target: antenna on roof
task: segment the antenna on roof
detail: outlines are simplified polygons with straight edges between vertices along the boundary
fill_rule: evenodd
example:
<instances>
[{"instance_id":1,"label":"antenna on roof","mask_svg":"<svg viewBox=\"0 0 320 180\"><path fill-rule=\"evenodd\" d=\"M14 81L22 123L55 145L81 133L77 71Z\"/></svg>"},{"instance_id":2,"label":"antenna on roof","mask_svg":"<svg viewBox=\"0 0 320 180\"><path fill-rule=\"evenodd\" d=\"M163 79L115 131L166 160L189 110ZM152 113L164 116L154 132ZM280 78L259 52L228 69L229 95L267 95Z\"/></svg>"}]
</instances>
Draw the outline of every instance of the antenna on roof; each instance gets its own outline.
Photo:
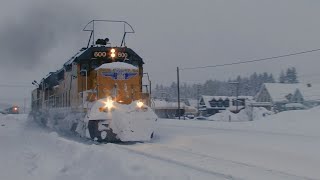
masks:
<instances>
[{"instance_id":1,"label":"antenna on roof","mask_svg":"<svg viewBox=\"0 0 320 180\"><path fill-rule=\"evenodd\" d=\"M125 38L127 33L135 33L134 29L133 28L130 24L125 21L109 20L92 20L84 27L83 31L88 31L90 32L90 36L88 41L87 48L89 47L91 41L93 46L95 43L95 24L96 22L113 23L122 23L124 26L124 30L122 39L120 47L125 46L126 46ZM88 28L88 27L91 23L92 24L92 28ZM129 27L129 29L128 31L126 27Z\"/></svg>"}]
</instances>

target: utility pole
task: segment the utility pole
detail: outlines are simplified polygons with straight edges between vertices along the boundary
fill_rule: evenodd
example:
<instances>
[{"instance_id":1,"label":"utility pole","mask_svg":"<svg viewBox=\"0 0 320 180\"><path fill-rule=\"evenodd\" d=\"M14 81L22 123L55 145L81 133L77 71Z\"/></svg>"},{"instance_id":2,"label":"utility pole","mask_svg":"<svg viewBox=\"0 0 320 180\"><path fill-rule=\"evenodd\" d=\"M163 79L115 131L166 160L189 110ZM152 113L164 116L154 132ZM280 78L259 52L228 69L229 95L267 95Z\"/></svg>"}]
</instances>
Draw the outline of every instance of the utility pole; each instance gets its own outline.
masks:
<instances>
[{"instance_id":1,"label":"utility pole","mask_svg":"<svg viewBox=\"0 0 320 180\"><path fill-rule=\"evenodd\" d=\"M238 112L238 103L240 102L238 102L239 88L239 82L237 82L236 91L236 112Z\"/></svg>"},{"instance_id":2,"label":"utility pole","mask_svg":"<svg viewBox=\"0 0 320 180\"><path fill-rule=\"evenodd\" d=\"M179 121L180 119L180 92L179 83L180 85L179 78L179 67L177 67L177 85L178 99L178 111Z\"/></svg>"},{"instance_id":3,"label":"utility pole","mask_svg":"<svg viewBox=\"0 0 320 180\"><path fill-rule=\"evenodd\" d=\"M199 117L199 107L200 101L199 103L200 99L200 84L198 84L197 87L197 114Z\"/></svg>"},{"instance_id":4,"label":"utility pole","mask_svg":"<svg viewBox=\"0 0 320 180\"><path fill-rule=\"evenodd\" d=\"M26 98L24 98L24 115L26 112Z\"/></svg>"},{"instance_id":5,"label":"utility pole","mask_svg":"<svg viewBox=\"0 0 320 180\"><path fill-rule=\"evenodd\" d=\"M237 85L236 86L236 101L235 99L236 107L236 112L238 112L238 102L239 88L239 82L229 82L229 84Z\"/></svg>"}]
</instances>

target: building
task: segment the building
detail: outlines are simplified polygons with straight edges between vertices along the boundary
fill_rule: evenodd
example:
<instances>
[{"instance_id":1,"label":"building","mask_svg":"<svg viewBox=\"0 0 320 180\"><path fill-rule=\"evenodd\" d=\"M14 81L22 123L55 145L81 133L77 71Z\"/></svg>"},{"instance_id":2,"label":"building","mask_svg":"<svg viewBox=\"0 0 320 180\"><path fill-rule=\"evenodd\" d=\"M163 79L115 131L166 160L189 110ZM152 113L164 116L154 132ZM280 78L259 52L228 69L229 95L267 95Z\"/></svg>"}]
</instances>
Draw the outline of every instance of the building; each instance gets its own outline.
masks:
<instances>
[{"instance_id":1,"label":"building","mask_svg":"<svg viewBox=\"0 0 320 180\"><path fill-rule=\"evenodd\" d=\"M294 84L274 83L264 83L254 99L256 102L253 106L261 106L265 107L270 110L279 111L289 110L296 109L302 109L316 105L320 105L320 85L314 85L308 84L310 85L299 83Z\"/></svg>"},{"instance_id":2,"label":"building","mask_svg":"<svg viewBox=\"0 0 320 180\"><path fill-rule=\"evenodd\" d=\"M303 105L307 108L308 108L320 105L320 84L308 84L304 85L304 84L300 86L302 87L297 88L294 93L291 99L291 102L294 103L298 103Z\"/></svg>"},{"instance_id":3,"label":"building","mask_svg":"<svg viewBox=\"0 0 320 180\"><path fill-rule=\"evenodd\" d=\"M238 99L234 96L207 96L203 95L200 99L199 106L200 106L199 110L202 116L210 116L220 112L221 111L225 110L229 110L236 113L238 112L245 107L247 103L253 99L253 97L251 96L238 96Z\"/></svg>"},{"instance_id":4,"label":"building","mask_svg":"<svg viewBox=\"0 0 320 180\"><path fill-rule=\"evenodd\" d=\"M296 84L273 83L264 83L261 88L260 90L255 97L255 102L256 100L255 106L259 106L260 105L270 110L281 111L286 110L285 106L286 104L291 102L291 99L294 93L299 86L301 86L302 85L298 83Z\"/></svg>"},{"instance_id":5,"label":"building","mask_svg":"<svg viewBox=\"0 0 320 180\"><path fill-rule=\"evenodd\" d=\"M159 118L167 118L171 119L179 116L178 105L178 103L176 102L169 102L165 100L155 99L152 104L153 104L153 109ZM197 109L191 106L186 105L186 103L182 102L180 102L180 116L184 116L186 114L192 114L196 115L197 113Z\"/></svg>"}]
</instances>

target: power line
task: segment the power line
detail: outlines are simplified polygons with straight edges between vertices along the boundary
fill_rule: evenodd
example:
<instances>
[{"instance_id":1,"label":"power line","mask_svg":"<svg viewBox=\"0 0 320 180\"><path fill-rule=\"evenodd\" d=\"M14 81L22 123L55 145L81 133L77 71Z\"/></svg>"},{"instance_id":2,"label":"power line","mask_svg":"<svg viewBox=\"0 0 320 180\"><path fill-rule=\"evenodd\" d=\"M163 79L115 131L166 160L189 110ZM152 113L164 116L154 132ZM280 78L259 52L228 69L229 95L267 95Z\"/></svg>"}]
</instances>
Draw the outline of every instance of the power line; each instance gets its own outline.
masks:
<instances>
[{"instance_id":1,"label":"power line","mask_svg":"<svg viewBox=\"0 0 320 180\"><path fill-rule=\"evenodd\" d=\"M35 86L30 85L16 84L0 84L0 87L27 87L31 88Z\"/></svg>"},{"instance_id":2,"label":"power line","mask_svg":"<svg viewBox=\"0 0 320 180\"><path fill-rule=\"evenodd\" d=\"M241 61L230 63L220 64L216 65L202 66L196 67L184 68L180 68L180 70L190 70L195 69L212 68L217 67L228 66L242 64L257 62L261 61L265 61L275 59L286 57L299 55L303 54L310 53L318 51L320 51L320 49L315 49L311 50L299 52L283 55L276 56L265 58L250 60L245 61Z\"/></svg>"}]
</instances>

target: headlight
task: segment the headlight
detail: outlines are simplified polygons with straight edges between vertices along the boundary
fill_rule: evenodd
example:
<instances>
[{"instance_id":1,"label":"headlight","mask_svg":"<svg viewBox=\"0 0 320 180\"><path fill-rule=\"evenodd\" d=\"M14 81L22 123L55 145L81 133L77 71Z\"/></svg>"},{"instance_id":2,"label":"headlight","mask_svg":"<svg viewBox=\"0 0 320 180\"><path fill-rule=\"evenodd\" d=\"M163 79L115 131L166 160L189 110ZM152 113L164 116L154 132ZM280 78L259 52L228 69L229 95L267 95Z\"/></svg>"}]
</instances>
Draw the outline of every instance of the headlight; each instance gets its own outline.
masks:
<instances>
[{"instance_id":1,"label":"headlight","mask_svg":"<svg viewBox=\"0 0 320 180\"><path fill-rule=\"evenodd\" d=\"M137 107L140 108L142 108L144 104L143 102L139 101L137 103Z\"/></svg>"},{"instance_id":2,"label":"headlight","mask_svg":"<svg viewBox=\"0 0 320 180\"><path fill-rule=\"evenodd\" d=\"M113 111L115 107L113 103L114 103L114 102L111 97L108 97L106 101L103 101L104 105L105 106L100 107L99 110L101 112L111 112Z\"/></svg>"},{"instance_id":3,"label":"headlight","mask_svg":"<svg viewBox=\"0 0 320 180\"><path fill-rule=\"evenodd\" d=\"M116 56L115 52L116 54L116 50L112 48L111 51L110 49L111 55L110 54L111 58L115 58Z\"/></svg>"},{"instance_id":4,"label":"headlight","mask_svg":"<svg viewBox=\"0 0 320 180\"><path fill-rule=\"evenodd\" d=\"M148 107L144 105L144 103L140 101L139 100L136 104L136 110L139 111L143 111L144 112L148 110Z\"/></svg>"},{"instance_id":5,"label":"headlight","mask_svg":"<svg viewBox=\"0 0 320 180\"><path fill-rule=\"evenodd\" d=\"M104 102L105 104L104 108L108 108L108 110L112 110L110 109L114 108L113 101L111 98L107 98L107 101Z\"/></svg>"}]
</instances>

